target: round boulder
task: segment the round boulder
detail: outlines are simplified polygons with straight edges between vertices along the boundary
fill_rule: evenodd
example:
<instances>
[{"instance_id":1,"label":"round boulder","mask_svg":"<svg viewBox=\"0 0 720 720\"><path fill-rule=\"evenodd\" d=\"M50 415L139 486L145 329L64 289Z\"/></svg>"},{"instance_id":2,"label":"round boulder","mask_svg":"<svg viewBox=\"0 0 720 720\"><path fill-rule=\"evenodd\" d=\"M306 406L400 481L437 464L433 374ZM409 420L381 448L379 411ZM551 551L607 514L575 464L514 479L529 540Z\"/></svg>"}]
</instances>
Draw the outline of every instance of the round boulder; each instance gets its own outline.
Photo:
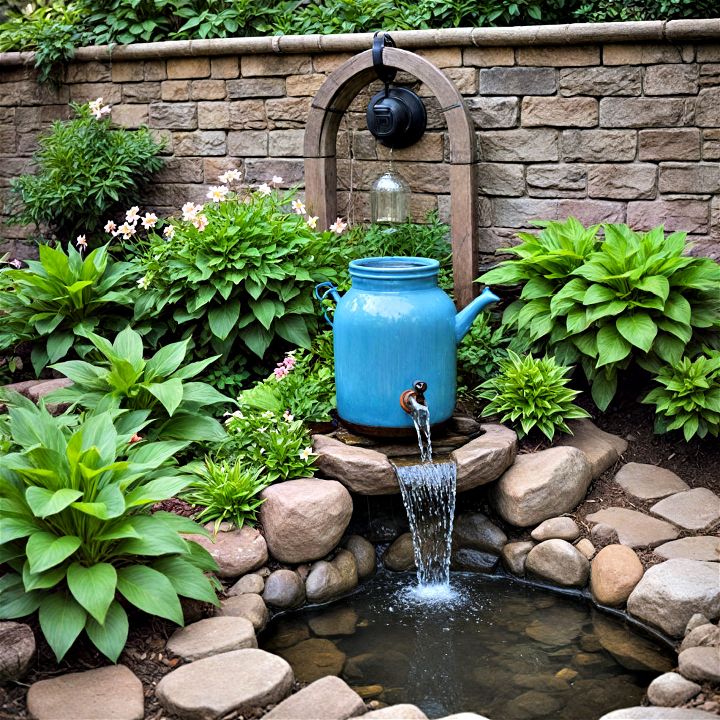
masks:
<instances>
[{"instance_id":1,"label":"round boulder","mask_svg":"<svg viewBox=\"0 0 720 720\"><path fill-rule=\"evenodd\" d=\"M551 539L538 544L528 553L525 565L526 571L561 585L569 587L582 587L586 584L590 571L590 564L585 556L567 541L558 539Z\"/></svg>"},{"instance_id":2,"label":"round boulder","mask_svg":"<svg viewBox=\"0 0 720 720\"><path fill-rule=\"evenodd\" d=\"M303 582L298 573L288 569L279 569L270 574L265 583L264 591L262 595L263 599L268 605L281 609L296 607L303 604L305 600L305 587Z\"/></svg>"},{"instance_id":3,"label":"round boulder","mask_svg":"<svg viewBox=\"0 0 720 720\"><path fill-rule=\"evenodd\" d=\"M629 547L617 544L607 546L600 550L591 562L591 577L590 586L593 596L601 605L616 606L624 604L632 591L641 579L644 573L643 565L634 551Z\"/></svg>"},{"instance_id":4,"label":"round boulder","mask_svg":"<svg viewBox=\"0 0 720 720\"><path fill-rule=\"evenodd\" d=\"M357 566L357 570L359 579L364 579L374 574L376 567L376 555L374 545L360 535L352 535L347 540L344 545L347 550L352 553L355 558Z\"/></svg>"},{"instance_id":5,"label":"round boulder","mask_svg":"<svg viewBox=\"0 0 720 720\"><path fill-rule=\"evenodd\" d=\"M0 622L0 682L18 680L27 672L35 655L36 645L34 635L30 627L24 624L16 622Z\"/></svg>"},{"instance_id":6,"label":"round boulder","mask_svg":"<svg viewBox=\"0 0 720 720\"><path fill-rule=\"evenodd\" d=\"M574 520L569 517L553 517L544 521L531 532L531 537L538 542L551 539L561 539L571 542L577 539L580 535L580 529Z\"/></svg>"},{"instance_id":7,"label":"round boulder","mask_svg":"<svg viewBox=\"0 0 720 720\"><path fill-rule=\"evenodd\" d=\"M336 481L310 478L287 481L271 485L263 491L261 497L265 500L260 509L260 518L270 552L275 559L288 563L301 563L321 558L326 555L338 544L351 518L353 507L351 496L342 484Z\"/></svg>"},{"instance_id":8,"label":"round boulder","mask_svg":"<svg viewBox=\"0 0 720 720\"><path fill-rule=\"evenodd\" d=\"M467 548L499 555L507 541L507 537L503 531L494 524L482 513L466 513L455 517L453 532L453 544L456 549Z\"/></svg>"},{"instance_id":9,"label":"round boulder","mask_svg":"<svg viewBox=\"0 0 720 720\"><path fill-rule=\"evenodd\" d=\"M532 541L520 541L506 544L502 550L501 557L503 566L510 572L515 575L521 576L525 574L525 566L528 553L532 550L535 545Z\"/></svg>"},{"instance_id":10,"label":"round boulder","mask_svg":"<svg viewBox=\"0 0 720 720\"><path fill-rule=\"evenodd\" d=\"M669 672L661 675L653 680L650 684L647 691L648 699L653 705L669 707L681 705L697 695L701 690L701 686L684 678L680 674L673 672Z\"/></svg>"},{"instance_id":11,"label":"round boulder","mask_svg":"<svg viewBox=\"0 0 720 720\"><path fill-rule=\"evenodd\" d=\"M239 529L234 529L228 524L223 524L219 532L209 538L198 535L188 535L187 539L195 541L207 550L218 564L217 576L224 578L236 578L259 568L268 561L268 551L266 541L257 529L246 526ZM206 527L211 530L214 524L210 523Z\"/></svg>"},{"instance_id":12,"label":"round boulder","mask_svg":"<svg viewBox=\"0 0 720 720\"><path fill-rule=\"evenodd\" d=\"M239 617L247 619L253 626L256 631L263 630L269 619L269 612L263 600L259 595L252 593L248 593L229 597L220 601L221 605L216 611L217 616Z\"/></svg>"},{"instance_id":13,"label":"round boulder","mask_svg":"<svg viewBox=\"0 0 720 720\"><path fill-rule=\"evenodd\" d=\"M262 576L256 573L251 573L242 577L231 587L227 590L227 595L237 595L249 593L260 594L263 592L265 582Z\"/></svg>"},{"instance_id":14,"label":"round boulder","mask_svg":"<svg viewBox=\"0 0 720 720\"><path fill-rule=\"evenodd\" d=\"M358 582L357 567L354 556L348 550L340 550L331 562L321 561L314 563L306 580L306 593L309 601L320 603L339 597L356 587Z\"/></svg>"},{"instance_id":15,"label":"round boulder","mask_svg":"<svg viewBox=\"0 0 720 720\"><path fill-rule=\"evenodd\" d=\"M388 547L383 556L383 564L390 570L401 572L411 570L415 568L415 561L412 536L409 532L401 535Z\"/></svg>"}]
</instances>

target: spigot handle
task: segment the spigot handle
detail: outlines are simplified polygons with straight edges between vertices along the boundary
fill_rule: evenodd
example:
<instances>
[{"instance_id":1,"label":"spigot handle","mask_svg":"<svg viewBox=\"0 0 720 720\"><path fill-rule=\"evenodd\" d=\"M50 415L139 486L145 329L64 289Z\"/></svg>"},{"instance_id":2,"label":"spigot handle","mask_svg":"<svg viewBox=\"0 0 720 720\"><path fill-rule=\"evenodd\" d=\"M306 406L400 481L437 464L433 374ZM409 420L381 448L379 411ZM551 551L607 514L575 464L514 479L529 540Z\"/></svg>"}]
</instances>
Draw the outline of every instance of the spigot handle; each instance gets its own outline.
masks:
<instances>
[{"instance_id":1,"label":"spigot handle","mask_svg":"<svg viewBox=\"0 0 720 720\"><path fill-rule=\"evenodd\" d=\"M314 293L315 298L322 304L327 298L330 294L337 304L341 299L337 288L332 282L326 281L315 286ZM329 317L326 309L323 313L325 319L329 326L333 328L333 322Z\"/></svg>"}]
</instances>

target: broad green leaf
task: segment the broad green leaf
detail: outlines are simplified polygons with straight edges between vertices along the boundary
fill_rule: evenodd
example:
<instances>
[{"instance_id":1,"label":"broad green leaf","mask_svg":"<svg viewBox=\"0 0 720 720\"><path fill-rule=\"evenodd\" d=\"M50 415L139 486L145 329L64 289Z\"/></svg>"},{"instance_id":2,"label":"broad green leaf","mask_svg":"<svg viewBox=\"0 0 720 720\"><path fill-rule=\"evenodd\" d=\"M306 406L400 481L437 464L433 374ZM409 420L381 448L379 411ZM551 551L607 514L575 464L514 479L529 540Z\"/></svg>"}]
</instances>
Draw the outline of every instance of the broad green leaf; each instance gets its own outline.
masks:
<instances>
[{"instance_id":1,"label":"broad green leaf","mask_svg":"<svg viewBox=\"0 0 720 720\"><path fill-rule=\"evenodd\" d=\"M105 375L106 371L83 361L74 360L54 364L50 367L59 372L77 384L86 385L95 385L98 379Z\"/></svg>"},{"instance_id":2,"label":"broad green leaf","mask_svg":"<svg viewBox=\"0 0 720 720\"><path fill-rule=\"evenodd\" d=\"M295 315L289 315L277 320L275 326L276 332L284 339L300 347L309 348L311 343L306 324L302 317Z\"/></svg>"},{"instance_id":3,"label":"broad green leaf","mask_svg":"<svg viewBox=\"0 0 720 720\"><path fill-rule=\"evenodd\" d=\"M230 398L224 396L209 384L200 382L189 382L184 384L183 389L183 401L188 402L198 403L204 406L218 404L225 404L235 402Z\"/></svg>"},{"instance_id":4,"label":"broad green leaf","mask_svg":"<svg viewBox=\"0 0 720 720\"><path fill-rule=\"evenodd\" d=\"M206 415L187 413L178 413L173 417L167 420L160 428L160 434L164 437L195 442L221 442L227 438L227 432L220 422Z\"/></svg>"},{"instance_id":5,"label":"broad green leaf","mask_svg":"<svg viewBox=\"0 0 720 720\"><path fill-rule=\"evenodd\" d=\"M36 590L32 591L26 591L20 576L13 573L9 573L0 577L0 620L10 620L27 616L36 611L39 606L44 593Z\"/></svg>"},{"instance_id":6,"label":"broad green leaf","mask_svg":"<svg viewBox=\"0 0 720 720\"><path fill-rule=\"evenodd\" d=\"M222 306L211 309L207 315L209 326L212 333L222 341L228 336L235 326L239 317L241 308L239 301L235 300L226 303Z\"/></svg>"},{"instance_id":7,"label":"broad green leaf","mask_svg":"<svg viewBox=\"0 0 720 720\"><path fill-rule=\"evenodd\" d=\"M30 564L30 568L33 573L40 573L59 564L72 555L81 546L81 539L76 536L57 536L49 532L35 532L28 540L26 547L27 558Z\"/></svg>"},{"instance_id":8,"label":"broad green leaf","mask_svg":"<svg viewBox=\"0 0 720 720\"><path fill-rule=\"evenodd\" d=\"M54 492L47 489L35 486L31 486L27 488L25 495L28 505L36 517L43 518L53 515L61 511L82 496L82 491L69 488L62 488Z\"/></svg>"},{"instance_id":9,"label":"broad green leaf","mask_svg":"<svg viewBox=\"0 0 720 720\"><path fill-rule=\"evenodd\" d=\"M596 405L601 411L605 411L614 397L617 387L617 376L614 372L608 376L602 369L592 380L591 390L591 394Z\"/></svg>"},{"instance_id":10,"label":"broad green leaf","mask_svg":"<svg viewBox=\"0 0 720 720\"><path fill-rule=\"evenodd\" d=\"M635 287L641 290L644 290L653 294L665 301L668 297L670 290L669 280L665 276L657 275L644 277L638 282Z\"/></svg>"},{"instance_id":11,"label":"broad green leaf","mask_svg":"<svg viewBox=\"0 0 720 720\"><path fill-rule=\"evenodd\" d=\"M618 331L627 341L646 352L650 351L654 340L657 334L657 327L650 316L645 313L636 313L632 315L625 315L618 318L615 323Z\"/></svg>"},{"instance_id":12,"label":"broad green leaf","mask_svg":"<svg viewBox=\"0 0 720 720\"><path fill-rule=\"evenodd\" d=\"M179 368L186 356L189 340L179 342L170 344L162 348L152 357L146 362L145 369L145 375L146 381L150 381L156 378L165 378L171 375Z\"/></svg>"},{"instance_id":13,"label":"broad green leaf","mask_svg":"<svg viewBox=\"0 0 720 720\"><path fill-rule=\"evenodd\" d=\"M687 299L677 292L671 292L665 304L664 313L667 317L677 322L689 325L691 321L692 311L690 304Z\"/></svg>"},{"instance_id":14,"label":"broad green leaf","mask_svg":"<svg viewBox=\"0 0 720 720\"><path fill-rule=\"evenodd\" d=\"M269 299L262 299L256 301L252 299L249 303L253 313L257 319L266 330L269 330L275 316L275 305L273 301Z\"/></svg>"},{"instance_id":15,"label":"broad green leaf","mask_svg":"<svg viewBox=\"0 0 720 720\"><path fill-rule=\"evenodd\" d=\"M215 355L200 361L193 362L179 368L173 375L173 377L185 380L193 378L216 360L222 356L219 355Z\"/></svg>"},{"instance_id":16,"label":"broad green leaf","mask_svg":"<svg viewBox=\"0 0 720 720\"><path fill-rule=\"evenodd\" d=\"M59 583L66 575L66 568L63 566L56 567L41 573L31 573L29 561L28 563L27 559L23 565L23 583L26 591L30 591L38 589L45 589L53 587Z\"/></svg>"},{"instance_id":17,"label":"broad green leaf","mask_svg":"<svg viewBox=\"0 0 720 720\"><path fill-rule=\"evenodd\" d=\"M598 358L596 367L600 368L604 365L619 362L629 355L631 351L631 346L617 330L613 325L606 325L599 330L597 334L597 342Z\"/></svg>"},{"instance_id":18,"label":"broad green leaf","mask_svg":"<svg viewBox=\"0 0 720 720\"><path fill-rule=\"evenodd\" d=\"M217 597L208 578L201 569L191 564L189 560L183 557L164 557L154 562L152 567L167 577L178 595L213 604L219 605Z\"/></svg>"},{"instance_id":19,"label":"broad green leaf","mask_svg":"<svg viewBox=\"0 0 720 720\"><path fill-rule=\"evenodd\" d=\"M165 618L181 625L183 624L183 614L177 594L169 580L161 573L148 567L140 565L134 565L119 568L117 586L119 591L129 602L145 612Z\"/></svg>"},{"instance_id":20,"label":"broad green leaf","mask_svg":"<svg viewBox=\"0 0 720 720\"><path fill-rule=\"evenodd\" d=\"M146 483L126 494L125 499L125 503L128 508L140 506L162 501L172 497L183 489L190 483L192 478L189 476L180 476L178 477L165 477L157 478Z\"/></svg>"},{"instance_id":21,"label":"broad green leaf","mask_svg":"<svg viewBox=\"0 0 720 720\"><path fill-rule=\"evenodd\" d=\"M127 615L120 603L114 600L108 610L103 624L101 625L91 617L87 619L85 629L88 636L98 649L112 662L116 662L126 643L129 626Z\"/></svg>"},{"instance_id":22,"label":"broad green leaf","mask_svg":"<svg viewBox=\"0 0 720 720\"><path fill-rule=\"evenodd\" d=\"M3 517L0 523L0 545L11 541L27 537L38 531L39 527L31 521L22 518L12 517Z\"/></svg>"},{"instance_id":23,"label":"broad green leaf","mask_svg":"<svg viewBox=\"0 0 720 720\"><path fill-rule=\"evenodd\" d=\"M69 332L53 332L47 340L46 351L49 363L53 363L66 355L68 351L72 346L75 338L73 334Z\"/></svg>"},{"instance_id":24,"label":"broad green leaf","mask_svg":"<svg viewBox=\"0 0 720 720\"><path fill-rule=\"evenodd\" d=\"M272 336L269 332L259 325L254 323L251 327L240 330L240 336L251 351L261 358L263 357L272 340ZM279 333L279 328L277 328Z\"/></svg>"},{"instance_id":25,"label":"broad green leaf","mask_svg":"<svg viewBox=\"0 0 720 720\"><path fill-rule=\"evenodd\" d=\"M128 454L128 458L133 464L146 465L153 468L158 468L163 465L166 461L175 456L188 446L188 442L184 441L164 441L138 444L130 450Z\"/></svg>"},{"instance_id":26,"label":"broad green leaf","mask_svg":"<svg viewBox=\"0 0 720 720\"><path fill-rule=\"evenodd\" d=\"M154 556L170 554L183 554L189 552L186 541L176 531L154 515L139 515L131 518L131 522L140 537L124 540L118 545L117 552L122 555L145 555Z\"/></svg>"},{"instance_id":27,"label":"broad green leaf","mask_svg":"<svg viewBox=\"0 0 720 720\"><path fill-rule=\"evenodd\" d=\"M107 485L99 492L94 501L90 502L77 502L72 504L72 507L80 512L102 520L106 520L119 517L126 511L126 500L121 490L115 485Z\"/></svg>"},{"instance_id":28,"label":"broad green leaf","mask_svg":"<svg viewBox=\"0 0 720 720\"><path fill-rule=\"evenodd\" d=\"M603 285L594 284L589 286L584 295L583 301L586 305L612 301L616 299L616 293L608 287Z\"/></svg>"},{"instance_id":29,"label":"broad green leaf","mask_svg":"<svg viewBox=\"0 0 720 720\"><path fill-rule=\"evenodd\" d=\"M152 383L147 386L148 391L159 400L166 410L171 417L183 399L183 384L181 380L177 378L173 378L160 383Z\"/></svg>"},{"instance_id":30,"label":"broad green leaf","mask_svg":"<svg viewBox=\"0 0 720 720\"><path fill-rule=\"evenodd\" d=\"M129 326L128 326L117 335L113 344L113 349L116 355L126 360L137 370L143 366L143 346L142 337Z\"/></svg>"},{"instance_id":31,"label":"broad green leaf","mask_svg":"<svg viewBox=\"0 0 720 720\"><path fill-rule=\"evenodd\" d=\"M87 567L75 561L67 568L67 584L72 594L80 605L100 624L104 623L106 614L115 595L117 577L115 568L110 563L98 563Z\"/></svg>"},{"instance_id":32,"label":"broad green leaf","mask_svg":"<svg viewBox=\"0 0 720 720\"><path fill-rule=\"evenodd\" d=\"M39 609L39 621L45 638L55 654L57 661L60 662L77 638L84 627L87 617L85 610L71 597L63 593L55 593L42 599Z\"/></svg>"}]
</instances>

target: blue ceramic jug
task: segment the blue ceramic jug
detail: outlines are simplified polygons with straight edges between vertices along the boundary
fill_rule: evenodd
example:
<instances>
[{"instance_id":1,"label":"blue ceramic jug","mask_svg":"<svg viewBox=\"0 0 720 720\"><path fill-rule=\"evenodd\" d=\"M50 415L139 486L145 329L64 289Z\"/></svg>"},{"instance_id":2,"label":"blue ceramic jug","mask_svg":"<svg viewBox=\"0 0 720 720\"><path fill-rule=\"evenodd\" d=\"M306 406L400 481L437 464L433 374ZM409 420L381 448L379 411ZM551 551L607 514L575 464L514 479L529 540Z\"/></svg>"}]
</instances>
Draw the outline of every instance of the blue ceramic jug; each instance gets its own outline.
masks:
<instances>
[{"instance_id":1,"label":"blue ceramic jug","mask_svg":"<svg viewBox=\"0 0 720 720\"><path fill-rule=\"evenodd\" d=\"M314 294L321 300L330 295L338 302L333 319L336 390L338 414L345 425L358 432L383 436L403 435L414 431L413 419L401 405L401 397L419 381L427 385L425 396L432 425L437 426L452 417L456 401L456 347L482 308L500 299L487 289L457 315L453 301L438 286L439 261L416 257L377 257L352 261L349 266L352 288L342 298L331 283L318 284Z\"/></svg>"}]
</instances>

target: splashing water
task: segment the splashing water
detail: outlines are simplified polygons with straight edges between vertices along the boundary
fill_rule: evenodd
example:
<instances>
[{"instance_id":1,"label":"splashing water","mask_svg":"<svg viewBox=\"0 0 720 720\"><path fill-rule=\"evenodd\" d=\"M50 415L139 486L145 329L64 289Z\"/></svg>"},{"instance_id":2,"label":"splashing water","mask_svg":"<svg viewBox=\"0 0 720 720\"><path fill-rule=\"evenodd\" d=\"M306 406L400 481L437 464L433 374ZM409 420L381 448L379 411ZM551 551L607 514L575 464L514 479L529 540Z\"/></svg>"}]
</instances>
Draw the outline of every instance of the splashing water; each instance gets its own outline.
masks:
<instances>
[{"instance_id":1,"label":"splashing water","mask_svg":"<svg viewBox=\"0 0 720 720\"><path fill-rule=\"evenodd\" d=\"M426 405L421 405L411 400L413 411L411 415L416 430L421 463L432 463L432 448L429 410Z\"/></svg>"}]
</instances>

